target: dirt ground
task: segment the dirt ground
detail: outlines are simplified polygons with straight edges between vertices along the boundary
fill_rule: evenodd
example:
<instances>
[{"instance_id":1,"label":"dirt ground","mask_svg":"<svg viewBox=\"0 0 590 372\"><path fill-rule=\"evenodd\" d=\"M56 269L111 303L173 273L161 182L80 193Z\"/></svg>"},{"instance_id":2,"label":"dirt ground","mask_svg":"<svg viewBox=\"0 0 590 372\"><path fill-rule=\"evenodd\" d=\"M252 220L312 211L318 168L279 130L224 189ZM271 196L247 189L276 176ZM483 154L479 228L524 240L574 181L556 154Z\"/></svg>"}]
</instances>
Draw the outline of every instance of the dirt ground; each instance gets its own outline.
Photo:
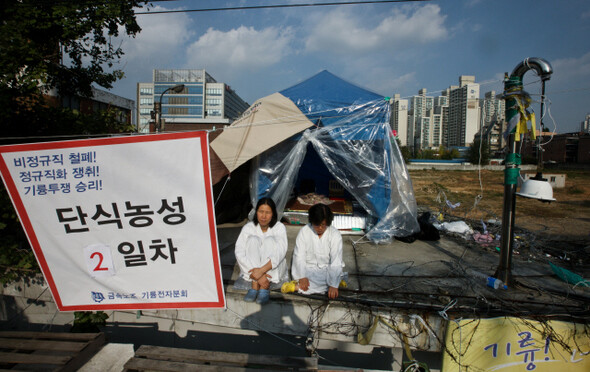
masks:
<instances>
[{"instance_id":1,"label":"dirt ground","mask_svg":"<svg viewBox=\"0 0 590 372\"><path fill-rule=\"evenodd\" d=\"M553 197L557 200L549 203L517 196L516 201L515 231L516 239L522 239L526 243L532 239L542 240L545 254L559 255L562 250L576 252L580 263L590 263L587 253L590 253L590 171L563 171L547 170L543 174L566 174L565 187L553 189ZM467 221L474 230L483 231L482 219L490 231L501 232L501 226L504 191L504 171L482 170L478 171L413 170L410 173L418 206L420 212L428 211L437 216L442 213L445 220L455 220L459 219ZM494 220L498 222L494 227L490 220ZM447 204L454 205L461 203L453 209ZM546 253L554 248L555 252ZM529 234L526 238L519 236Z\"/></svg>"}]
</instances>

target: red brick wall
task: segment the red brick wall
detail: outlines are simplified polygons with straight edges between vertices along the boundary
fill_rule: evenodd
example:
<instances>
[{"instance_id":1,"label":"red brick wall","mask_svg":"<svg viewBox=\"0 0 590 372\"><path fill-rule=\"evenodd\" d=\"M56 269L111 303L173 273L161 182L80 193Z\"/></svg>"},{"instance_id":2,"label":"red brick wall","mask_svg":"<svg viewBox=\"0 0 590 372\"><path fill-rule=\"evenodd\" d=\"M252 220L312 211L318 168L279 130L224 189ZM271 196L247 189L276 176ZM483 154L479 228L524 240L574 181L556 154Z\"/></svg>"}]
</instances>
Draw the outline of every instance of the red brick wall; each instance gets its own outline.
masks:
<instances>
[{"instance_id":1,"label":"red brick wall","mask_svg":"<svg viewBox=\"0 0 590 372\"><path fill-rule=\"evenodd\" d=\"M547 144L543 146L544 150L543 157L543 161L554 161L560 163L564 163L566 158L566 137L554 136L552 140Z\"/></svg>"},{"instance_id":2,"label":"red brick wall","mask_svg":"<svg viewBox=\"0 0 590 372\"><path fill-rule=\"evenodd\" d=\"M578 151L578 163L589 164L590 162L590 136L582 136L579 138Z\"/></svg>"}]
</instances>

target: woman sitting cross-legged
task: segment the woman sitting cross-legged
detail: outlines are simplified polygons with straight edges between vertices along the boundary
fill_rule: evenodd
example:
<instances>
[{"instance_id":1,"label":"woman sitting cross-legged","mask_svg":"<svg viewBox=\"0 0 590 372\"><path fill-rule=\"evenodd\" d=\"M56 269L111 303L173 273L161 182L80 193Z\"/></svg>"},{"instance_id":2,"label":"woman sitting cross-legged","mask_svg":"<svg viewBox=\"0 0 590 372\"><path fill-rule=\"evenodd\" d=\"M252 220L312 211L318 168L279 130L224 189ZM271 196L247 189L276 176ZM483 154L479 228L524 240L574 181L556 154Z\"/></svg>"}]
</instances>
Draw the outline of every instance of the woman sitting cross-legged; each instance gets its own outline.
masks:
<instances>
[{"instance_id":1,"label":"woman sitting cross-legged","mask_svg":"<svg viewBox=\"0 0 590 372\"><path fill-rule=\"evenodd\" d=\"M331 226L333 219L333 214L330 208L323 204L316 204L311 207L308 212L309 223L301 229L297 237L293 255L291 273L294 281L283 284L281 291L285 293L297 291L302 294L327 293L330 299L335 299L339 294L338 289L341 281L344 264L342 258L342 237L337 228Z\"/></svg>"},{"instance_id":2,"label":"woman sitting cross-legged","mask_svg":"<svg viewBox=\"0 0 590 372\"><path fill-rule=\"evenodd\" d=\"M261 198L257 203L253 220L245 225L242 229L235 245L235 256L240 269L240 278L252 284L244 298L245 301L263 304L269 301L271 284L278 285L288 279L287 267L285 259L288 241L285 226L277 220L277 213L274 201L269 198Z\"/></svg>"}]
</instances>

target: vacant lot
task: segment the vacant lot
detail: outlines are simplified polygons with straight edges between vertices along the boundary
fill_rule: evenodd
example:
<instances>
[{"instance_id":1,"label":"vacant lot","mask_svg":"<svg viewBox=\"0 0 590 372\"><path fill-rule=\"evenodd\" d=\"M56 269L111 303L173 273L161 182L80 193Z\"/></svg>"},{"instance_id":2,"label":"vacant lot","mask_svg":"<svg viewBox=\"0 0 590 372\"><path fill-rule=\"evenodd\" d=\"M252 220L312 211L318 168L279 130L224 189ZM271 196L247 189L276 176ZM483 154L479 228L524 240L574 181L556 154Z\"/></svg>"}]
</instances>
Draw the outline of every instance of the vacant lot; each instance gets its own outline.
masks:
<instances>
[{"instance_id":1,"label":"vacant lot","mask_svg":"<svg viewBox=\"0 0 590 372\"><path fill-rule=\"evenodd\" d=\"M475 221L494 219L500 221L502 217L504 186L504 176L502 171L481 170L469 171L414 170L410 172L418 205L420 210L429 210L436 213L441 212L463 219ZM563 171L549 170L544 173L566 174L566 187L552 190L556 202L546 203L517 196L515 226L529 230L538 235L552 240L573 241L590 244L590 171ZM452 210L447 204L447 199L451 205L461 204ZM472 227L477 229L481 224Z\"/></svg>"}]
</instances>

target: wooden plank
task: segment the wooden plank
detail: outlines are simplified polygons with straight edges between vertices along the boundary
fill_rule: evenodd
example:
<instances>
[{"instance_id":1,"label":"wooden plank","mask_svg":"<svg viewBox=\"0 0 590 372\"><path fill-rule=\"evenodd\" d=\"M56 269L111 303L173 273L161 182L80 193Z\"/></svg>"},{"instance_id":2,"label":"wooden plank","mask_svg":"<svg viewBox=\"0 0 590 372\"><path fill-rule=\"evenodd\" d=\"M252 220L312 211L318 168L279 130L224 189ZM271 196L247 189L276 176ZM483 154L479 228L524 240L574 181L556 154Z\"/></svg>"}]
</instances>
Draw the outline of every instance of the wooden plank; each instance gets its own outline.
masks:
<instances>
[{"instance_id":1,"label":"wooden plank","mask_svg":"<svg viewBox=\"0 0 590 372\"><path fill-rule=\"evenodd\" d=\"M56 365L60 371L75 371L87 362L104 344L106 339L104 333L61 333L39 332L21 332L5 331L0 333L0 348L7 350L27 350L33 352L28 354L12 352L4 352L0 353L0 363L6 363L26 365L35 364L41 364ZM60 353L63 355L46 355L51 354Z\"/></svg>"},{"instance_id":2,"label":"wooden plank","mask_svg":"<svg viewBox=\"0 0 590 372\"><path fill-rule=\"evenodd\" d=\"M251 369L236 367L197 364L174 361L153 360L151 359L139 358L133 357L124 366L124 371L150 371L173 372L190 372L194 371L215 372L219 371L226 372L238 372L253 371Z\"/></svg>"},{"instance_id":3,"label":"wooden plank","mask_svg":"<svg viewBox=\"0 0 590 372\"><path fill-rule=\"evenodd\" d=\"M39 339L49 339L69 341L90 341L98 337L100 337L101 333L69 333L47 332L16 331L0 331L0 337L9 338Z\"/></svg>"},{"instance_id":4,"label":"wooden plank","mask_svg":"<svg viewBox=\"0 0 590 372\"><path fill-rule=\"evenodd\" d=\"M93 357L102 347L106 343L106 338L105 334L101 332L101 333L94 334L95 336L92 340L86 343L84 348L75 355L61 370L65 372L72 371L76 371Z\"/></svg>"},{"instance_id":5,"label":"wooden plank","mask_svg":"<svg viewBox=\"0 0 590 372\"><path fill-rule=\"evenodd\" d=\"M12 364L14 363L41 364L64 365L71 359L71 356L60 356L50 355L36 354L20 353L0 352L0 363L8 363Z\"/></svg>"},{"instance_id":6,"label":"wooden plank","mask_svg":"<svg viewBox=\"0 0 590 372\"><path fill-rule=\"evenodd\" d=\"M5 338L0 338L0 349L25 350L38 350L57 351L78 352L88 345L86 343L78 342L62 341L40 340Z\"/></svg>"},{"instance_id":7,"label":"wooden plank","mask_svg":"<svg viewBox=\"0 0 590 372\"><path fill-rule=\"evenodd\" d=\"M231 364L243 366L265 366L284 367L308 369L317 369L318 363L317 358L264 355L210 351L187 349L142 345L135 353L136 356L141 356L153 359L166 360L175 360L185 362L205 362Z\"/></svg>"}]
</instances>

